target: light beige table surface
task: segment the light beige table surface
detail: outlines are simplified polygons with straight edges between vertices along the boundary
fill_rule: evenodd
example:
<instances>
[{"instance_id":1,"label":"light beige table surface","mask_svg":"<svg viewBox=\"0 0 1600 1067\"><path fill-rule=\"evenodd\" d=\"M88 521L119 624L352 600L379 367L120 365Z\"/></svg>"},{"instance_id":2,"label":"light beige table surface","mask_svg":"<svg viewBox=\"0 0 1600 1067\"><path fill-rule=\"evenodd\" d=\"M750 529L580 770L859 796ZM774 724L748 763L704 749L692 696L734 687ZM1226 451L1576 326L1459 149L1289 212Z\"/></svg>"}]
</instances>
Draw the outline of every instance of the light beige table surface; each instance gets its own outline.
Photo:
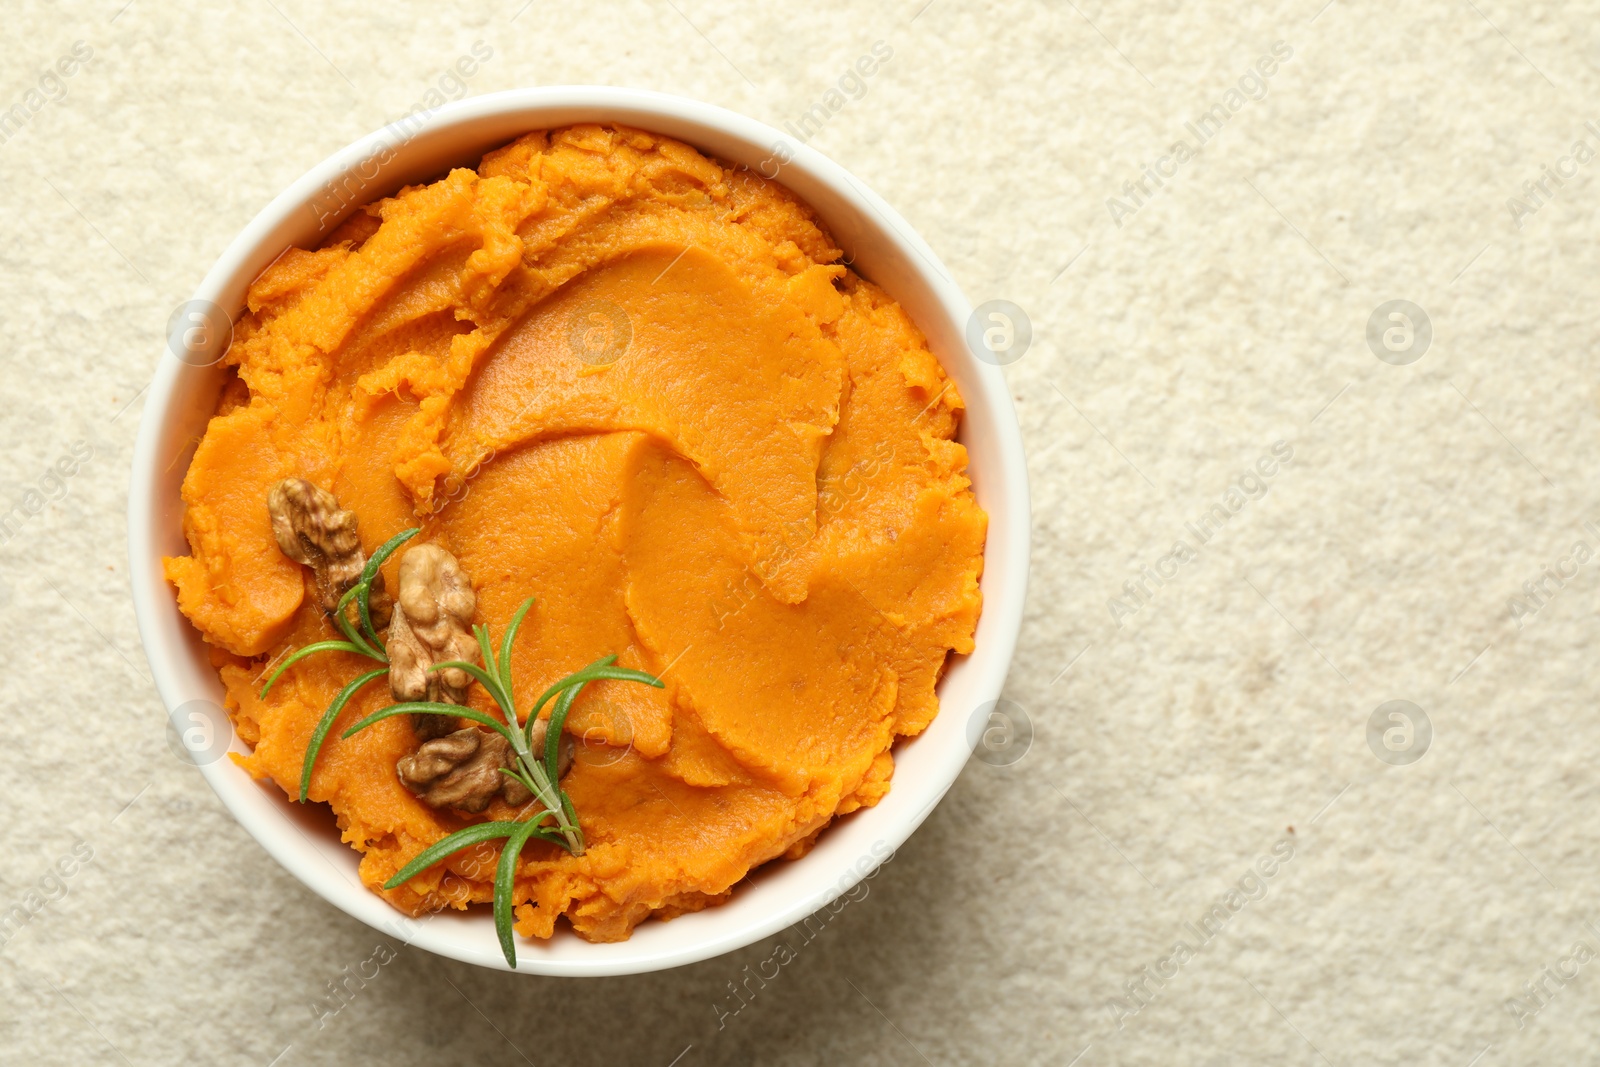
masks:
<instances>
[{"instance_id":1,"label":"light beige table surface","mask_svg":"<svg viewBox=\"0 0 1600 1067\"><path fill-rule=\"evenodd\" d=\"M1 552L0 910L24 904L33 918L0 945L0 1062L23 1064L1071 1064L1570 1064L1600 1058L1600 808L1594 641L1600 514L1595 485L1600 12L1593 3L1108 2L735 4L724 0L481 4L22 0L5 6L0 106L24 117L0 128L0 508L14 510ZM810 140L883 194L926 236L974 301L1010 299L1031 317L1034 343L1007 371L1026 436L1035 507L1032 593L1007 694L1032 721L1033 747L1009 766L975 762L892 864L735 1015L730 990L783 939L669 973L574 983L489 973L399 946L316 899L254 844L169 746L129 606L124 513L132 444L168 316L247 220L310 164L413 106L479 41L494 54L451 95L578 81L648 87L710 100L782 127L812 108L879 41L893 54ZM1393 299L1422 309L1432 341L1393 334L1368 345L1368 318ZM395 957L334 1013L329 988L382 946ZM1389 700L1412 701L1432 731L1419 760L1425 731L1386 717L1369 743L1369 719ZM1227 120L1182 164L1171 151L1215 107ZM1229 519L1202 544L1194 529L1215 503ZM1281 41L1270 79L1248 74ZM70 78L42 77L78 49Z\"/></svg>"}]
</instances>

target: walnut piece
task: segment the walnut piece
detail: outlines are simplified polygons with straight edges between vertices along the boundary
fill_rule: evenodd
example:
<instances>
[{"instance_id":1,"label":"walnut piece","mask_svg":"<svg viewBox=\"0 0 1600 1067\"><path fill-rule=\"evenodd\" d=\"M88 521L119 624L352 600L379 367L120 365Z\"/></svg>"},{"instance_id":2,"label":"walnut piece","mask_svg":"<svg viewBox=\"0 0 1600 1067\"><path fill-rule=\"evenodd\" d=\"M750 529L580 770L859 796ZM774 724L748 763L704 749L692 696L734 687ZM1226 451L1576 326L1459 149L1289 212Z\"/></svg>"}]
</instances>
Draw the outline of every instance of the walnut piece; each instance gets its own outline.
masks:
<instances>
[{"instance_id":1,"label":"walnut piece","mask_svg":"<svg viewBox=\"0 0 1600 1067\"><path fill-rule=\"evenodd\" d=\"M313 569L320 601L325 612L334 612L340 599L358 580L366 562L358 534L358 520L353 512L341 509L335 495L303 479L291 478L279 482L270 490L267 503L273 534L280 548L286 556ZM374 581L374 590L380 589L380 583Z\"/></svg>"},{"instance_id":2,"label":"walnut piece","mask_svg":"<svg viewBox=\"0 0 1600 1067\"><path fill-rule=\"evenodd\" d=\"M477 602L470 582L452 553L431 542L410 548L401 559L399 570L399 590L390 621L386 650L390 661L389 682L396 701L439 701L463 705L471 676L457 668L429 671L434 664L454 660L477 663L480 653L469 623ZM432 740L456 730L458 721L445 716L420 714L412 716L419 738Z\"/></svg>"},{"instance_id":3,"label":"walnut piece","mask_svg":"<svg viewBox=\"0 0 1600 1067\"><path fill-rule=\"evenodd\" d=\"M470 813L480 813L498 793L511 805L522 805L532 798L523 784L500 772L514 766L514 756L510 744L499 733L474 727L468 727L423 743L415 754L398 760L397 771L402 782L425 803L435 808L454 807Z\"/></svg>"}]
</instances>

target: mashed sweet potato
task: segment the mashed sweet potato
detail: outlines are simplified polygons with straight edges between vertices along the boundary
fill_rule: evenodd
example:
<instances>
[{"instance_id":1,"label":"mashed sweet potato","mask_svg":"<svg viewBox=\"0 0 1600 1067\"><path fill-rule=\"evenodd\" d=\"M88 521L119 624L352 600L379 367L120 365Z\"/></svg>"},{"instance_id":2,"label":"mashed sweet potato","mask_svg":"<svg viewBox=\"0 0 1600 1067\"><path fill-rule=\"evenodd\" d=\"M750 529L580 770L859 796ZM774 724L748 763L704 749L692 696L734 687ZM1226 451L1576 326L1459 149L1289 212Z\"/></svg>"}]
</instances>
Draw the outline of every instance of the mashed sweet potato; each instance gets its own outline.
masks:
<instances>
[{"instance_id":1,"label":"mashed sweet potato","mask_svg":"<svg viewBox=\"0 0 1600 1067\"><path fill-rule=\"evenodd\" d=\"M191 555L166 561L182 610L210 643L240 735L254 747L243 766L296 795L309 734L336 691L372 662L337 653L300 661L260 700L264 668L292 648L334 636L304 569L281 554L269 527L265 497L280 478L308 478L357 515L366 552L412 525L456 555L477 591L477 619L499 635L523 598L538 597L513 654L520 709L551 682L606 653L665 678L665 689L605 681L583 693L566 727L583 742L565 782L590 845L582 857L538 841L527 846L515 886L519 931L548 938L559 915L592 941L625 939L637 923L717 904L758 863L802 853L834 816L876 803L889 789L895 738L922 732L938 711L935 686L949 653L971 650L986 522L967 485L965 449L953 441L962 402L915 326L886 294L850 271L808 209L780 186L671 140L627 128L584 126L530 134L464 168L358 211L318 251L289 250L254 282L227 361L237 367L182 485ZM308 796L331 807L374 892L416 853L472 819L424 805L396 779L396 763L418 744L405 716L340 741L343 728L393 700L379 683L350 703L320 754ZM491 900L495 846L459 855L383 896L411 915ZM490 712L494 704L475 686L469 703ZM515 816L499 799L481 818Z\"/></svg>"}]
</instances>

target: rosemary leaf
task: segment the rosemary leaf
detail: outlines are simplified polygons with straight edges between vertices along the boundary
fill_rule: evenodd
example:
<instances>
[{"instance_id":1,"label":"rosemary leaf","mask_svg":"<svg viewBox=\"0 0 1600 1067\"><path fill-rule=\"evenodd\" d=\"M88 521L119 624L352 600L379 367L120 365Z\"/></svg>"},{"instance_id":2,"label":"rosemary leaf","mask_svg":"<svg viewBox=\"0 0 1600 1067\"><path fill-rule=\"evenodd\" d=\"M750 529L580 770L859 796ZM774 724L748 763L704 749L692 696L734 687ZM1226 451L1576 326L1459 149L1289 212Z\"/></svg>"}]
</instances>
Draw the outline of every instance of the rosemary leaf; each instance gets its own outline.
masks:
<instances>
[{"instance_id":1,"label":"rosemary leaf","mask_svg":"<svg viewBox=\"0 0 1600 1067\"><path fill-rule=\"evenodd\" d=\"M490 671L467 661L454 660L435 663L427 669L431 672L447 669L460 669L476 680L487 690L504 712L508 712L508 706L512 704L509 694L501 690L498 678Z\"/></svg>"},{"instance_id":2,"label":"rosemary leaf","mask_svg":"<svg viewBox=\"0 0 1600 1067\"><path fill-rule=\"evenodd\" d=\"M584 843L581 827L577 827L577 817L569 795L563 788L560 792L560 802L567 821L573 824L578 833L579 843L579 851L583 851Z\"/></svg>"},{"instance_id":3,"label":"rosemary leaf","mask_svg":"<svg viewBox=\"0 0 1600 1067\"><path fill-rule=\"evenodd\" d=\"M364 567L357 585L361 590L357 601L361 625L373 645L382 647L371 621L370 610L370 591L380 567L400 546L421 532L419 528L411 528L394 536L377 549L368 560Z\"/></svg>"},{"instance_id":4,"label":"rosemary leaf","mask_svg":"<svg viewBox=\"0 0 1600 1067\"><path fill-rule=\"evenodd\" d=\"M337 694L324 713L313 733L307 748L303 761L299 795L299 802L307 802L309 785L314 764L327 734L340 713L357 691L367 684L387 674L387 666L367 672L352 681Z\"/></svg>"},{"instance_id":5,"label":"rosemary leaf","mask_svg":"<svg viewBox=\"0 0 1600 1067\"><path fill-rule=\"evenodd\" d=\"M351 601L360 597L364 591L361 583L357 583L342 596L335 610L333 618L335 624L352 644L359 645L363 654L378 661L387 662L386 656L367 640L350 621L347 614L347 608Z\"/></svg>"},{"instance_id":6,"label":"rosemary leaf","mask_svg":"<svg viewBox=\"0 0 1600 1067\"><path fill-rule=\"evenodd\" d=\"M281 663L268 679L260 694L263 700L276 681L290 666L302 659L317 652L330 651L350 652L364 655L368 654L360 648L346 641L330 640L307 645L297 650Z\"/></svg>"},{"instance_id":7,"label":"rosemary leaf","mask_svg":"<svg viewBox=\"0 0 1600 1067\"><path fill-rule=\"evenodd\" d=\"M548 778L553 784L558 782L559 745L565 721L576 698L582 690L585 683L580 683L563 691L553 711L546 731L543 758Z\"/></svg>"},{"instance_id":8,"label":"rosemary leaf","mask_svg":"<svg viewBox=\"0 0 1600 1067\"><path fill-rule=\"evenodd\" d=\"M524 726L524 733L531 739L533 721L537 719L545 704L553 697L573 687L582 687L591 681L604 680L619 680L634 681L660 688L665 687L661 679L642 671L612 666L616 657L612 655L597 660L586 667L552 684L536 702Z\"/></svg>"},{"instance_id":9,"label":"rosemary leaf","mask_svg":"<svg viewBox=\"0 0 1600 1067\"><path fill-rule=\"evenodd\" d=\"M364 567L359 581L370 585L382 564L403 544L421 532L420 528L412 528L395 535L376 550L368 560Z\"/></svg>"},{"instance_id":10,"label":"rosemary leaf","mask_svg":"<svg viewBox=\"0 0 1600 1067\"><path fill-rule=\"evenodd\" d=\"M498 838L504 838L526 824L507 821L492 821L472 825L449 835L420 853L384 884L383 889L392 890L441 860L468 847Z\"/></svg>"},{"instance_id":11,"label":"rosemary leaf","mask_svg":"<svg viewBox=\"0 0 1600 1067\"><path fill-rule=\"evenodd\" d=\"M498 768L500 773L516 781L529 791L537 796L538 790L533 782L530 781L528 777L519 770L505 767Z\"/></svg>"},{"instance_id":12,"label":"rosemary leaf","mask_svg":"<svg viewBox=\"0 0 1600 1067\"><path fill-rule=\"evenodd\" d=\"M536 822L529 821L513 824L517 827L508 835L497 866L494 889L494 915L497 934L504 956L513 970L516 966L516 954L513 933L513 896L515 872L522 848L530 836L538 832Z\"/></svg>"},{"instance_id":13,"label":"rosemary leaf","mask_svg":"<svg viewBox=\"0 0 1600 1067\"><path fill-rule=\"evenodd\" d=\"M368 560L363 569L360 581L370 583L383 563L403 544L421 532L420 528L411 528L397 534L377 549Z\"/></svg>"},{"instance_id":14,"label":"rosemary leaf","mask_svg":"<svg viewBox=\"0 0 1600 1067\"><path fill-rule=\"evenodd\" d=\"M481 625L474 625L473 630L474 636L477 641L485 669L498 680L500 676L494 654L493 647L488 628ZM490 687L492 693L494 688Z\"/></svg>"},{"instance_id":15,"label":"rosemary leaf","mask_svg":"<svg viewBox=\"0 0 1600 1067\"><path fill-rule=\"evenodd\" d=\"M369 638L370 642L375 648L381 647L382 643L377 636L372 623L370 612L370 602L371 584L367 582L360 582L355 588L357 592L356 601L360 626L363 633Z\"/></svg>"},{"instance_id":16,"label":"rosemary leaf","mask_svg":"<svg viewBox=\"0 0 1600 1067\"><path fill-rule=\"evenodd\" d=\"M543 808L543 812L535 817L536 821L547 814L556 819L563 834L569 836L574 827L562 825L564 813L560 806L557 787L548 779L544 763L531 753L519 754L518 761L522 773L520 778L530 789Z\"/></svg>"},{"instance_id":17,"label":"rosemary leaf","mask_svg":"<svg viewBox=\"0 0 1600 1067\"><path fill-rule=\"evenodd\" d=\"M502 639L499 658L499 674L505 692L509 694L512 689L511 664L511 651L514 640L527 614L534 605L537 598L529 597L522 604L511 620Z\"/></svg>"},{"instance_id":18,"label":"rosemary leaf","mask_svg":"<svg viewBox=\"0 0 1600 1067\"><path fill-rule=\"evenodd\" d=\"M512 733L503 722L473 708L446 703L425 701L393 704L369 715L346 730L341 736L346 739L378 722L398 715L415 713L445 715L467 719L489 727L497 731L515 746Z\"/></svg>"},{"instance_id":19,"label":"rosemary leaf","mask_svg":"<svg viewBox=\"0 0 1600 1067\"><path fill-rule=\"evenodd\" d=\"M608 655L593 662L579 671L568 675L554 683L542 693L535 703L529 715L529 731L533 720L537 719L546 704L566 688L582 683L581 677L586 671L614 663L616 655Z\"/></svg>"}]
</instances>

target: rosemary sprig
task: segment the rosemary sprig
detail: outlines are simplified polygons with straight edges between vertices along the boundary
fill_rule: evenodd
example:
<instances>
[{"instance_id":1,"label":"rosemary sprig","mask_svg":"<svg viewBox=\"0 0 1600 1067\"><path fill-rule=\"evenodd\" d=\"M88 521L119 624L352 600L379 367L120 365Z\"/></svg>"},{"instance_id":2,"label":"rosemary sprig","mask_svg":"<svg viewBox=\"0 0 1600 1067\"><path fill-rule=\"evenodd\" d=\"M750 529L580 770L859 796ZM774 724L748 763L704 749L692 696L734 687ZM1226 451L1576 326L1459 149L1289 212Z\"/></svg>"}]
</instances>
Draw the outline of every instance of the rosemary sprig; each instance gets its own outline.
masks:
<instances>
[{"instance_id":1,"label":"rosemary sprig","mask_svg":"<svg viewBox=\"0 0 1600 1067\"><path fill-rule=\"evenodd\" d=\"M296 650L269 677L260 694L263 700L276 681L289 667L311 655L322 652L349 652L367 657L385 665L353 680L335 696L314 730L303 761L298 801L307 802L312 769L323 742L332 725L349 700L364 686L388 673L388 657L371 621L370 600L371 589L380 567L400 546L420 532L420 528L413 528L396 535L374 552L365 565L359 579L342 597L334 614L334 622L347 639L316 642ZM357 607L358 623L352 623L347 610L353 601Z\"/></svg>"},{"instance_id":2,"label":"rosemary sprig","mask_svg":"<svg viewBox=\"0 0 1600 1067\"><path fill-rule=\"evenodd\" d=\"M568 713L584 686L601 679L634 681L660 688L665 683L646 672L615 666L615 655L605 656L555 683L538 699L520 726L514 702L510 653L516 634L534 601L531 597L520 606L502 638L497 656L488 627L473 627L485 664L450 661L434 665L430 670L457 669L465 671L489 692L502 712L505 721L467 707L435 702L404 702L385 707L351 726L342 736L347 738L382 720L404 714L435 714L464 718L495 730L511 744L516 766L501 771L524 785L542 807L530 820L482 822L454 832L423 851L383 885L389 891L458 851L490 840L505 839L495 876L494 909L497 936L508 964L517 966L512 927L512 890L517 861L526 842L534 837L557 845L576 855L583 855L586 845L571 800L559 783L558 764L559 743ZM533 752L532 731L541 711L553 698L556 702L547 725L543 752Z\"/></svg>"}]
</instances>

